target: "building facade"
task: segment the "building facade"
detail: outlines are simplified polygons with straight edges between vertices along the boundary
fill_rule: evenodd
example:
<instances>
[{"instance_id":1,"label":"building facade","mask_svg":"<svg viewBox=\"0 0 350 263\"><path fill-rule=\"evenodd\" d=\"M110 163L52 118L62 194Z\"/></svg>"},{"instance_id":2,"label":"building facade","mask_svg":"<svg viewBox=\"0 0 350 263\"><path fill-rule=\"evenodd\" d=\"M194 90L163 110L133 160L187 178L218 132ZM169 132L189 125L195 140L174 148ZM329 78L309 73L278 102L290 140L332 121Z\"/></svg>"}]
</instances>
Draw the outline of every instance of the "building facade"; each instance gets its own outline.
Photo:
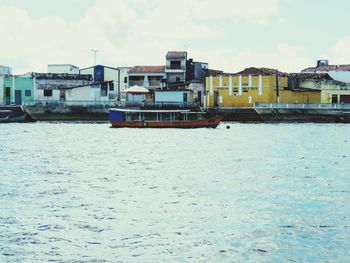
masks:
<instances>
[{"instance_id":1,"label":"building facade","mask_svg":"<svg viewBox=\"0 0 350 263\"><path fill-rule=\"evenodd\" d=\"M79 74L79 67L76 66L71 64L48 64L47 68L47 72L49 73L60 74Z\"/></svg>"},{"instance_id":2,"label":"building facade","mask_svg":"<svg viewBox=\"0 0 350 263\"><path fill-rule=\"evenodd\" d=\"M150 90L158 90L162 88L164 84L165 74L165 67L163 66L133 66L128 72L128 81L129 87L136 86L134 85L141 86L142 86Z\"/></svg>"},{"instance_id":3,"label":"building facade","mask_svg":"<svg viewBox=\"0 0 350 263\"><path fill-rule=\"evenodd\" d=\"M101 65L96 65L91 67L85 68L80 70L80 74L91 74L93 77L93 81L96 82L113 81L114 84L114 88L110 91L109 95L109 99L114 99L118 98L118 90L119 92L128 87L127 82L124 81L128 81L127 74L128 71L130 67L112 67Z\"/></svg>"},{"instance_id":4,"label":"building facade","mask_svg":"<svg viewBox=\"0 0 350 263\"><path fill-rule=\"evenodd\" d=\"M30 76L34 79L34 101L54 101L65 100L65 89L69 87L79 86L89 84L92 82L92 76L89 74L65 74L37 73L33 72L33 73L26 74Z\"/></svg>"},{"instance_id":5,"label":"building facade","mask_svg":"<svg viewBox=\"0 0 350 263\"><path fill-rule=\"evenodd\" d=\"M174 104L192 104L194 100L193 92L189 90L164 90L162 91L154 91L154 101L155 103Z\"/></svg>"},{"instance_id":6,"label":"building facade","mask_svg":"<svg viewBox=\"0 0 350 263\"><path fill-rule=\"evenodd\" d=\"M291 90L288 86L288 74L279 72L276 77L276 70L264 68L249 68L235 74L225 75L210 76L206 78L206 107L253 107L255 102L278 102L299 103L319 103L321 94L319 90L311 90L302 88Z\"/></svg>"},{"instance_id":7,"label":"building facade","mask_svg":"<svg viewBox=\"0 0 350 263\"><path fill-rule=\"evenodd\" d=\"M106 81L104 82L96 82L86 85L77 86L73 87L69 87L63 88L65 91L65 99L67 105L78 105L105 104L109 102L109 94L111 89L114 85L113 81Z\"/></svg>"},{"instance_id":8,"label":"building facade","mask_svg":"<svg viewBox=\"0 0 350 263\"><path fill-rule=\"evenodd\" d=\"M23 76L8 75L0 76L0 104L9 105L21 105L28 101L34 100L34 80L32 77L23 75Z\"/></svg>"},{"instance_id":9,"label":"building facade","mask_svg":"<svg viewBox=\"0 0 350 263\"><path fill-rule=\"evenodd\" d=\"M123 91L129 87L128 78L128 71L133 67L117 67L118 71L119 69L120 79L119 77L116 83L116 86L117 88L119 84L120 90L121 91Z\"/></svg>"},{"instance_id":10,"label":"building facade","mask_svg":"<svg viewBox=\"0 0 350 263\"><path fill-rule=\"evenodd\" d=\"M333 79L337 81L343 82L350 83L350 64L340 65L330 65L328 60L318 60L316 66L317 67L310 67L303 70L302 69L302 73L310 74L321 73L327 73Z\"/></svg>"},{"instance_id":11,"label":"building facade","mask_svg":"<svg viewBox=\"0 0 350 263\"><path fill-rule=\"evenodd\" d=\"M165 74L167 89L176 88L185 88L186 76L187 53L186 51L185 51L169 51L166 55Z\"/></svg>"}]
</instances>

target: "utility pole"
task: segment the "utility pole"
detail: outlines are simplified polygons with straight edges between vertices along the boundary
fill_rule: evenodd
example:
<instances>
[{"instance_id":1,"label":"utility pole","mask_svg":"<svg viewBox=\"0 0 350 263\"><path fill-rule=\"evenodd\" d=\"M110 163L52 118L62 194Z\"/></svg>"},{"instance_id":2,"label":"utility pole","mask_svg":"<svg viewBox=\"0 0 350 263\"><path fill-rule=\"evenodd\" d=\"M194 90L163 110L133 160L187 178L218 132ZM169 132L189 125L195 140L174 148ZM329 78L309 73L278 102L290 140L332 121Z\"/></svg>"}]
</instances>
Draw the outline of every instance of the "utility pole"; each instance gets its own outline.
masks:
<instances>
[{"instance_id":1,"label":"utility pole","mask_svg":"<svg viewBox=\"0 0 350 263\"><path fill-rule=\"evenodd\" d=\"M94 54L94 66L96 66L96 57L98 50L94 49L91 49L91 50Z\"/></svg>"},{"instance_id":2,"label":"utility pole","mask_svg":"<svg viewBox=\"0 0 350 263\"><path fill-rule=\"evenodd\" d=\"M276 68L276 102L278 103L280 102L279 93L279 84L278 75L278 71Z\"/></svg>"},{"instance_id":3,"label":"utility pole","mask_svg":"<svg viewBox=\"0 0 350 263\"><path fill-rule=\"evenodd\" d=\"M118 91L117 100L119 103L121 98L120 95L120 68L116 69L118 70Z\"/></svg>"}]
</instances>

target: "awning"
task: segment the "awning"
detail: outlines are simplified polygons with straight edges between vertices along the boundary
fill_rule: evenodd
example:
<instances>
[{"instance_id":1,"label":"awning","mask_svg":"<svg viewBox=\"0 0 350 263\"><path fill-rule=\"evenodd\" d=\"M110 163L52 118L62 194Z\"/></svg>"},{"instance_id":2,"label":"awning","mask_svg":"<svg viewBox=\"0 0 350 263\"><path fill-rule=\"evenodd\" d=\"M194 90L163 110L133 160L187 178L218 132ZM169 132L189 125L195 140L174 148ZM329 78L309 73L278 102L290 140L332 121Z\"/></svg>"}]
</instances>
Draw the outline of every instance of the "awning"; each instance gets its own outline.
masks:
<instances>
[{"instance_id":1,"label":"awning","mask_svg":"<svg viewBox=\"0 0 350 263\"><path fill-rule=\"evenodd\" d=\"M142 86L135 85L133 86L128 88L123 91L120 92L127 93L138 93L142 94L149 93L150 91Z\"/></svg>"}]
</instances>

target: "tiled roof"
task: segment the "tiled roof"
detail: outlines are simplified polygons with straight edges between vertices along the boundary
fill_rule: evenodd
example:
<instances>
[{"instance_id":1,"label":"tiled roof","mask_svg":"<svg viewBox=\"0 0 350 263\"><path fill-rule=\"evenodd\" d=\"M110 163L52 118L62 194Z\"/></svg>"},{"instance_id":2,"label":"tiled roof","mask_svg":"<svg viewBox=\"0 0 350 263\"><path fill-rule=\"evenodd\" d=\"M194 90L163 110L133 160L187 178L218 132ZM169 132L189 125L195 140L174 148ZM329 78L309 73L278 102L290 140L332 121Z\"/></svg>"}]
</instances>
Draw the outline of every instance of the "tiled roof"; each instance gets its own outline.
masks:
<instances>
[{"instance_id":1,"label":"tiled roof","mask_svg":"<svg viewBox=\"0 0 350 263\"><path fill-rule=\"evenodd\" d=\"M275 75L276 73L276 69L266 68L262 67L262 68L249 67L251 68L247 68L241 71L236 73L235 75ZM287 73L278 71L278 73L280 76L287 75Z\"/></svg>"},{"instance_id":2,"label":"tiled roof","mask_svg":"<svg viewBox=\"0 0 350 263\"><path fill-rule=\"evenodd\" d=\"M130 73L164 73L165 71L165 66L134 66L127 72Z\"/></svg>"},{"instance_id":3,"label":"tiled roof","mask_svg":"<svg viewBox=\"0 0 350 263\"><path fill-rule=\"evenodd\" d=\"M316 71L350 71L350 66L349 64L347 65L328 65L316 67L310 67L303 70L302 71L302 72L311 71L315 72Z\"/></svg>"},{"instance_id":4,"label":"tiled roof","mask_svg":"<svg viewBox=\"0 0 350 263\"><path fill-rule=\"evenodd\" d=\"M167 57L171 58L169 57L174 58L182 58L187 56L187 52L185 51L168 51L166 57L169 58Z\"/></svg>"},{"instance_id":5,"label":"tiled roof","mask_svg":"<svg viewBox=\"0 0 350 263\"><path fill-rule=\"evenodd\" d=\"M288 74L290 78L301 79L322 79L333 80L333 78L328 75L330 74L326 73L290 73Z\"/></svg>"},{"instance_id":6,"label":"tiled roof","mask_svg":"<svg viewBox=\"0 0 350 263\"><path fill-rule=\"evenodd\" d=\"M222 70L208 69L208 75L211 76L215 76L224 74L224 72Z\"/></svg>"}]
</instances>

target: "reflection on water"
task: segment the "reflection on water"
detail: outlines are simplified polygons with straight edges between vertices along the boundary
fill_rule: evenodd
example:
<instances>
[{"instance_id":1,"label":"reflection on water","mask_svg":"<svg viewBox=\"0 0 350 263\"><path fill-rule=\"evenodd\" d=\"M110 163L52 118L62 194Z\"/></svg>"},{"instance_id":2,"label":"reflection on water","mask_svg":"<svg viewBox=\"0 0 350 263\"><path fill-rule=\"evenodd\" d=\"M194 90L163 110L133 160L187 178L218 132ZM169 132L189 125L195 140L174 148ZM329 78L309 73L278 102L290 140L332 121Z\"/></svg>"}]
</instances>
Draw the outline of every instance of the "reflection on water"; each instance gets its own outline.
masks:
<instances>
[{"instance_id":1,"label":"reflection on water","mask_svg":"<svg viewBox=\"0 0 350 263\"><path fill-rule=\"evenodd\" d=\"M350 141L350 126L344 125L291 124L277 125L255 124L231 124L229 131L223 124L216 129L185 130L125 129L110 129L108 124L63 124L36 123L0 125L0 262L48 262L228 262L332 261L345 262L350 260L350 203L350 179L349 175Z\"/></svg>"}]
</instances>

